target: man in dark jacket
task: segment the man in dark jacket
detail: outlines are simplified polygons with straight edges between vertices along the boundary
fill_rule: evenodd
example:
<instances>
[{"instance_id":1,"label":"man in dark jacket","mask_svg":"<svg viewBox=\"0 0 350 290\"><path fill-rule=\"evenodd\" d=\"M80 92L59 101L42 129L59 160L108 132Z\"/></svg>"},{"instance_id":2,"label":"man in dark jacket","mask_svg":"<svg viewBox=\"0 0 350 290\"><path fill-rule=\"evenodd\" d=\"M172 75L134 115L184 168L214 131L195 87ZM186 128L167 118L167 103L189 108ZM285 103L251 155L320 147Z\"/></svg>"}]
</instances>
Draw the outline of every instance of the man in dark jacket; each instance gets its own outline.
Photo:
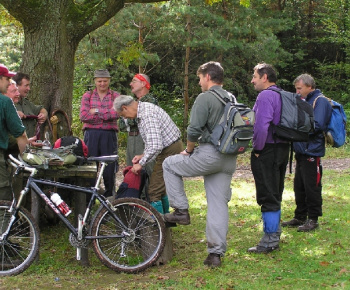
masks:
<instances>
[{"instance_id":1,"label":"man in dark jacket","mask_svg":"<svg viewBox=\"0 0 350 290\"><path fill-rule=\"evenodd\" d=\"M298 232L306 232L314 230L318 227L318 217L322 215L322 168L321 159L325 154L325 140L324 133L330 120L332 112L332 108L328 100L323 96L321 91L316 88L315 82L312 76L308 74L302 74L295 79L294 83L297 93L301 95L309 104L313 105L314 111L315 131L311 134L309 142L297 142L293 143L295 153L296 167L294 182L294 187L296 207L293 219L282 223L282 226L298 227Z\"/></svg>"}]
</instances>

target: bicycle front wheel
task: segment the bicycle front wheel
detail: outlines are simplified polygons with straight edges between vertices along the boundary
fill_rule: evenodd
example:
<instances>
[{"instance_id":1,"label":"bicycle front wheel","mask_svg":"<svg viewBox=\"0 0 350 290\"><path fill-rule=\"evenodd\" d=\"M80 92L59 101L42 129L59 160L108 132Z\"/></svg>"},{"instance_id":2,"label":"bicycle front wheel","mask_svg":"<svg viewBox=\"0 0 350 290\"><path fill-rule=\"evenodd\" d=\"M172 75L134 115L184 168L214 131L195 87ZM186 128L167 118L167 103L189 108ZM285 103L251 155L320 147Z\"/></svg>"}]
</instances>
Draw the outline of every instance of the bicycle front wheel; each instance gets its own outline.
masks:
<instances>
[{"instance_id":1,"label":"bicycle front wheel","mask_svg":"<svg viewBox=\"0 0 350 290\"><path fill-rule=\"evenodd\" d=\"M36 257L39 251L40 235L38 227L30 213L25 208L20 208L16 217L16 219L12 226L6 239L0 240L0 276L7 276L16 275L27 269L32 263ZM0 236L5 230L6 232L11 216L9 210L11 206L11 202L5 201L0 201Z\"/></svg>"},{"instance_id":2,"label":"bicycle front wheel","mask_svg":"<svg viewBox=\"0 0 350 290\"><path fill-rule=\"evenodd\" d=\"M131 198L121 198L113 202L114 212L127 228L123 229L119 222L114 219L111 214L106 208L102 207L98 210L92 223L92 229L91 234L97 238L93 240L93 247L94 251L103 264L113 270L131 273L135 273L143 270L154 264L160 256L164 248L165 240L165 224L160 214L148 203L139 199Z\"/></svg>"}]
</instances>

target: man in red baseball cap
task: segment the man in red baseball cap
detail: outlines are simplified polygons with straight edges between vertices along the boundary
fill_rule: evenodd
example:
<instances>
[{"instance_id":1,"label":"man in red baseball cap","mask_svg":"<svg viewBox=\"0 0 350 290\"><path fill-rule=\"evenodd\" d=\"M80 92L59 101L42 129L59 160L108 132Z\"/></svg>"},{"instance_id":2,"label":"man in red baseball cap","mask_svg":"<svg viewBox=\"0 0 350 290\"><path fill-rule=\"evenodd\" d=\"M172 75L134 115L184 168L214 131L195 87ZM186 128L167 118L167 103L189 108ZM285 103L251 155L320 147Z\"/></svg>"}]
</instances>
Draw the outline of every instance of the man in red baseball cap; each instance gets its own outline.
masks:
<instances>
[{"instance_id":1,"label":"man in red baseball cap","mask_svg":"<svg viewBox=\"0 0 350 290\"><path fill-rule=\"evenodd\" d=\"M17 73L11 72L10 72L6 66L2 64L0 64L0 93L6 93L7 91L7 89L10 83L10 78L14 76Z\"/></svg>"},{"instance_id":2,"label":"man in red baseball cap","mask_svg":"<svg viewBox=\"0 0 350 290\"><path fill-rule=\"evenodd\" d=\"M4 76L10 78L16 75L16 73L14 72L9 71L7 67L5 65L1 64L0 65L0 76Z\"/></svg>"}]
</instances>

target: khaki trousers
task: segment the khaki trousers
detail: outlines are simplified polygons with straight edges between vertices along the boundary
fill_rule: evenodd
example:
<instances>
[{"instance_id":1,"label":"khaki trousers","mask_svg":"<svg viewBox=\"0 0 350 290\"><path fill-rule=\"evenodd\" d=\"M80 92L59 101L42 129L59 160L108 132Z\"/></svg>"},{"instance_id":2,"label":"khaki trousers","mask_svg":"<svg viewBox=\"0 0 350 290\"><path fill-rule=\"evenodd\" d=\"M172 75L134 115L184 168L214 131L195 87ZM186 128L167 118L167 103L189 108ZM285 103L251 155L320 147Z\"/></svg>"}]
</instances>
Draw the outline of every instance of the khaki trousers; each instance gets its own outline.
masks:
<instances>
[{"instance_id":1,"label":"khaki trousers","mask_svg":"<svg viewBox=\"0 0 350 290\"><path fill-rule=\"evenodd\" d=\"M183 151L183 145L181 140L179 140L163 149L160 154L156 158L155 163L152 174L150 178L149 190L149 194L150 202L159 201L162 196L166 196L165 182L163 176L163 169L162 165L164 160L168 157L173 155L178 154Z\"/></svg>"}]
</instances>

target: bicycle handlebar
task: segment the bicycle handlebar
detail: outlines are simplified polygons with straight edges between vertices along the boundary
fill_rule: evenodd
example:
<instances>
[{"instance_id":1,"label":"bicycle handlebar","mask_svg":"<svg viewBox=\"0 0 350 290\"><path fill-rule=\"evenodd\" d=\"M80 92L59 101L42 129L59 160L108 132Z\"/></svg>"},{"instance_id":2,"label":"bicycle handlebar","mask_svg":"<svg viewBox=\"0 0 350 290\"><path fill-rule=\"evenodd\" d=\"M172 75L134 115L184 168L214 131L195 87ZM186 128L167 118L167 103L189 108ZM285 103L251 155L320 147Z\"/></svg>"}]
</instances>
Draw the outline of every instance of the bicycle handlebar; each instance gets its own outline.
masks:
<instances>
[{"instance_id":1,"label":"bicycle handlebar","mask_svg":"<svg viewBox=\"0 0 350 290\"><path fill-rule=\"evenodd\" d=\"M100 162L111 163L117 161L119 157L118 155L110 155L108 156L91 157L89 157L88 156L87 161L95 161Z\"/></svg>"},{"instance_id":2,"label":"bicycle handlebar","mask_svg":"<svg viewBox=\"0 0 350 290\"><path fill-rule=\"evenodd\" d=\"M33 167L26 166L26 164L24 162L17 159L13 156L10 154L9 153L10 162L12 166L16 168L20 168L31 173L30 175L33 176L37 173L37 169Z\"/></svg>"}]
</instances>

